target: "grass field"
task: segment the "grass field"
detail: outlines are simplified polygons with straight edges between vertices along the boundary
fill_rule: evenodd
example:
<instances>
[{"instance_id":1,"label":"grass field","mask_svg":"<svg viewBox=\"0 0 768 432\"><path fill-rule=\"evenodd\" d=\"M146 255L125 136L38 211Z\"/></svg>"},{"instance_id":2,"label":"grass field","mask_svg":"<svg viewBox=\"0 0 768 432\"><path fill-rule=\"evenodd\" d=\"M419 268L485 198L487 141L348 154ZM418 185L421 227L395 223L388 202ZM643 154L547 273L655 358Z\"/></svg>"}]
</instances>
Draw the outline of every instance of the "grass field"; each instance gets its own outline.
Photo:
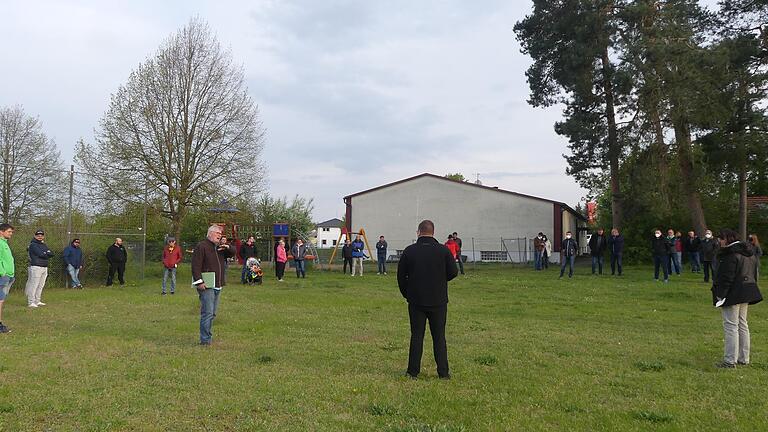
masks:
<instances>
[{"instance_id":1,"label":"grass field","mask_svg":"<svg viewBox=\"0 0 768 432\"><path fill-rule=\"evenodd\" d=\"M3 320L14 332L0 336L0 431L220 431L261 430L506 431L599 430L622 431L768 431L768 305L751 307L752 366L720 371L713 366L722 358L722 328L719 312L712 308L708 286L693 275L674 276L670 284L653 283L649 267L631 267L622 278L592 277L583 265L572 280L558 280L556 271L538 272L517 267L469 266L468 274L451 283L447 332L452 381L437 380L428 334L420 380L404 379L409 337L406 306L397 289L394 271L383 277L369 271L362 279L333 273L310 272L306 281L290 277L280 285L269 274L263 287L245 287L235 283L225 288L214 327L214 346L198 347L199 300L187 283L180 283L176 295L161 297L158 280L142 285L78 290L50 289L44 292L45 307L30 311L19 288L7 300ZM181 270L179 280L189 281L187 268ZM233 269L229 281L239 280Z\"/></svg>"}]
</instances>

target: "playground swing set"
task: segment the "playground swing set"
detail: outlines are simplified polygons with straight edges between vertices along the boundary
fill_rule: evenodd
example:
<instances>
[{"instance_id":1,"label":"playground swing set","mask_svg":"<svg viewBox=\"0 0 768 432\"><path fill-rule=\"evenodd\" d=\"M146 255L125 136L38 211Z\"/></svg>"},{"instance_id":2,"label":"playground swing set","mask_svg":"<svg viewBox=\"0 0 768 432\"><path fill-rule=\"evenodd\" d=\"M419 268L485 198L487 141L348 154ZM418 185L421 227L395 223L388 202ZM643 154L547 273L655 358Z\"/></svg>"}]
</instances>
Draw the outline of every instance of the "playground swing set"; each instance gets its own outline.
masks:
<instances>
[{"instance_id":1,"label":"playground swing set","mask_svg":"<svg viewBox=\"0 0 768 432\"><path fill-rule=\"evenodd\" d=\"M342 238L346 235L348 239L352 235L358 235L362 237L366 248L368 252L367 256L370 257L376 256L371 253L372 250L369 245L365 230L361 227L358 232L352 232L348 231L346 227L342 227L342 229L338 239L329 259L328 265L330 269L342 241Z\"/></svg>"}]
</instances>

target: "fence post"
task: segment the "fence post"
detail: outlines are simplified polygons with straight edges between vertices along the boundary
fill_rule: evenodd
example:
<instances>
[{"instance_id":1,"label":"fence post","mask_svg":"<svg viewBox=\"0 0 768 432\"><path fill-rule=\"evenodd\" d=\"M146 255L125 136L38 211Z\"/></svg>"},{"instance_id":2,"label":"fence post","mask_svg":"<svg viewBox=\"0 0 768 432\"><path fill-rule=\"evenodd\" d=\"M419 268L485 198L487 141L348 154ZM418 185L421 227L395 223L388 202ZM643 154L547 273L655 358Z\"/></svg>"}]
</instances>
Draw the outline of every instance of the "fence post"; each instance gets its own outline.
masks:
<instances>
[{"instance_id":1,"label":"fence post","mask_svg":"<svg viewBox=\"0 0 768 432\"><path fill-rule=\"evenodd\" d=\"M72 225L73 187L74 179L74 167L73 163L70 167L69 178L69 193L68 200L67 223L67 243L66 247L70 246L71 241ZM65 272L65 288L69 288L69 278L67 274L69 272Z\"/></svg>"}]
</instances>

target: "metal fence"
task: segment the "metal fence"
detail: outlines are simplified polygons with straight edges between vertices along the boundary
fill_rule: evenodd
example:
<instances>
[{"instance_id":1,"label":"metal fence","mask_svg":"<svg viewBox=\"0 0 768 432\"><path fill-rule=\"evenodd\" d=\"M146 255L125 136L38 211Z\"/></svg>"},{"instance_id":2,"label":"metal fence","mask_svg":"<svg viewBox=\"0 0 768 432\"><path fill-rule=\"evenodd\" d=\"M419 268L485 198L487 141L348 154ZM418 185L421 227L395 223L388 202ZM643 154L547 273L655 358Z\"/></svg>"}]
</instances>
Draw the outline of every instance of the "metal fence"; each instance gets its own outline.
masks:
<instances>
[{"instance_id":1,"label":"metal fence","mask_svg":"<svg viewBox=\"0 0 768 432\"><path fill-rule=\"evenodd\" d=\"M473 263L486 263L533 264L533 238L521 237L508 238L471 237L462 239L462 247L461 254L464 262ZM417 238L404 239L386 238L389 245L387 253L387 262L397 262L405 247L415 242ZM326 264L333 248L319 250L321 261ZM549 262L559 262L559 253L554 252L549 258ZM371 259L375 259L376 250L373 250ZM340 263L337 253L336 264Z\"/></svg>"},{"instance_id":2,"label":"metal fence","mask_svg":"<svg viewBox=\"0 0 768 432\"><path fill-rule=\"evenodd\" d=\"M13 237L8 242L14 256L17 282L13 285L15 290L23 289L27 276L29 262L28 247L36 230L41 229L45 231L45 242L55 255L49 262L47 287L66 287L69 280L62 256L64 248L75 238L80 238L84 261L80 277L85 287L105 284L108 271L106 250L118 237L122 239L128 254L125 277L128 284L143 280L147 275L145 270L148 257L159 260L162 253L163 240L147 241L147 202L131 203L123 202L117 199L99 199L91 192L97 183L92 175L74 170L73 166L64 171L42 167L38 168L40 176L59 183L44 195L24 196L30 201L21 205L10 200L10 207L25 209L14 214L16 220L3 216L15 229ZM13 164L13 169L26 169L31 168ZM164 227L153 227L162 231Z\"/></svg>"}]
</instances>

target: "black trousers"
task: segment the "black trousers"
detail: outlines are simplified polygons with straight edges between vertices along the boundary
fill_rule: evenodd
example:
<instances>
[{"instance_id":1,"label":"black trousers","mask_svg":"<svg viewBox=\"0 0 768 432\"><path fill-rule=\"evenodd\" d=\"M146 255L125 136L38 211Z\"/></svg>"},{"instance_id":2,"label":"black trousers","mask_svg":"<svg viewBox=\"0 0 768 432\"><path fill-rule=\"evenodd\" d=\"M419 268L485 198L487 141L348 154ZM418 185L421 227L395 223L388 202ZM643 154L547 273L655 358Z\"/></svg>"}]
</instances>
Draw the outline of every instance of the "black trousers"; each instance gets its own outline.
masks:
<instances>
[{"instance_id":1,"label":"black trousers","mask_svg":"<svg viewBox=\"0 0 768 432\"><path fill-rule=\"evenodd\" d=\"M714 266L713 268L713 262L709 261L702 261L703 266L704 278L704 282L709 282L710 280L710 272L712 276L713 280L715 276Z\"/></svg>"},{"instance_id":2,"label":"black trousers","mask_svg":"<svg viewBox=\"0 0 768 432\"><path fill-rule=\"evenodd\" d=\"M460 273L463 275L465 274L462 259L460 251L457 255L457 262Z\"/></svg>"},{"instance_id":3,"label":"black trousers","mask_svg":"<svg viewBox=\"0 0 768 432\"><path fill-rule=\"evenodd\" d=\"M346 274L347 264L349 267L350 274L352 274L353 267L352 258L344 258L343 273Z\"/></svg>"},{"instance_id":4,"label":"black trousers","mask_svg":"<svg viewBox=\"0 0 768 432\"><path fill-rule=\"evenodd\" d=\"M125 262L121 263L111 263L109 269L108 277L106 283L107 286L112 285L115 273L116 271L118 276L118 280L121 285L125 283L124 278L125 266Z\"/></svg>"},{"instance_id":5,"label":"black trousers","mask_svg":"<svg viewBox=\"0 0 768 432\"><path fill-rule=\"evenodd\" d=\"M447 354L447 346L445 336L445 329L447 317L447 305L435 307L427 307L412 305L408 304L411 333L408 368L407 370L408 374L414 377L418 376L420 370L423 347L424 335L427 321L429 321L430 332L432 337L434 357L437 365L437 372L440 377L449 377L449 370Z\"/></svg>"},{"instance_id":6,"label":"black trousers","mask_svg":"<svg viewBox=\"0 0 768 432\"><path fill-rule=\"evenodd\" d=\"M276 262L275 265L276 275L277 279L282 279L284 275L286 263L284 262Z\"/></svg>"}]
</instances>

